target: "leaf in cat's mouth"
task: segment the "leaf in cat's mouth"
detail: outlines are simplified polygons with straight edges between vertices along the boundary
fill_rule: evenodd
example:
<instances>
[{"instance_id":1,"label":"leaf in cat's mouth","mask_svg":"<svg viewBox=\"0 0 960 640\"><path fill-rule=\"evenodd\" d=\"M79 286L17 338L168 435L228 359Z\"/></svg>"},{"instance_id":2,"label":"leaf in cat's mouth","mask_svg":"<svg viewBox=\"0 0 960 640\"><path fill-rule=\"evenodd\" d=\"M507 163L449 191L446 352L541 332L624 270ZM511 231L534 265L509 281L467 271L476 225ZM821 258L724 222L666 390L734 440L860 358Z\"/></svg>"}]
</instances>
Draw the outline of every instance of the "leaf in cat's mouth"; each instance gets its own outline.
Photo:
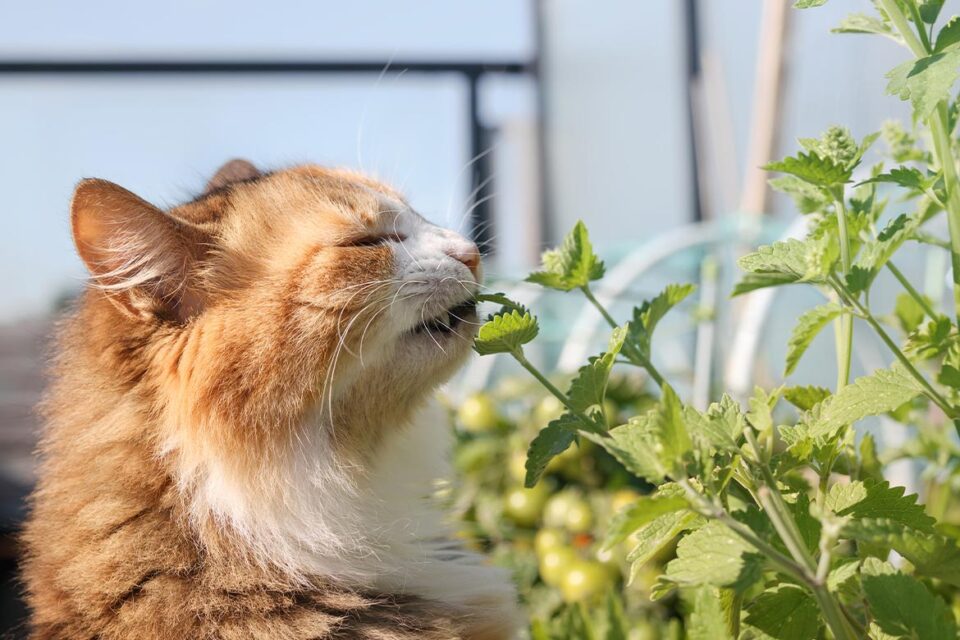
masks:
<instances>
[{"instance_id":1,"label":"leaf in cat's mouth","mask_svg":"<svg viewBox=\"0 0 960 640\"><path fill-rule=\"evenodd\" d=\"M454 306L449 308L439 315L418 324L412 331L415 334L431 333L432 334L448 334L453 333L456 328L464 322L468 321L475 316L477 303L472 299L460 303Z\"/></svg>"}]
</instances>

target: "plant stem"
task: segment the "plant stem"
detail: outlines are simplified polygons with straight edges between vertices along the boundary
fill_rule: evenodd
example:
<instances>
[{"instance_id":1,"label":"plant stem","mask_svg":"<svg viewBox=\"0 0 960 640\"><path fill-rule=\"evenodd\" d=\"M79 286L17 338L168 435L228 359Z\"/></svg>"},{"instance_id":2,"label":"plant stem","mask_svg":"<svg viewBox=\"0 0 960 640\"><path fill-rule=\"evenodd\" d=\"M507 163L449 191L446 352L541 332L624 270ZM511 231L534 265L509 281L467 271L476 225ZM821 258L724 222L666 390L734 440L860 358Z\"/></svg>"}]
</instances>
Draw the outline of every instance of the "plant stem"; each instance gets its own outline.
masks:
<instances>
[{"instance_id":1,"label":"plant stem","mask_svg":"<svg viewBox=\"0 0 960 640\"><path fill-rule=\"evenodd\" d=\"M929 318L933 319L938 315L930 305L926 297L919 293L902 273L889 259L885 265L888 269L900 283L908 293L918 304Z\"/></svg>"},{"instance_id":2,"label":"plant stem","mask_svg":"<svg viewBox=\"0 0 960 640\"><path fill-rule=\"evenodd\" d=\"M943 174L946 199L945 205L950 236L951 260L953 281L955 314L960 325L960 183L953 153L947 106L946 101L940 101L933 113L926 118L933 139L935 156ZM917 58L925 58L928 54L928 49L914 33L895 0L878 0L908 47Z\"/></svg>"},{"instance_id":3,"label":"plant stem","mask_svg":"<svg viewBox=\"0 0 960 640\"><path fill-rule=\"evenodd\" d=\"M662 388L665 382L663 377L648 358L644 357L637 346L632 341L628 335L628 340L624 346L624 352L629 358L632 364L638 365L645 369L658 386ZM620 326L605 308L595 297L589 287L586 285L580 288L584 295L601 314L610 327L615 329Z\"/></svg>"},{"instance_id":4,"label":"plant stem","mask_svg":"<svg viewBox=\"0 0 960 640\"><path fill-rule=\"evenodd\" d=\"M838 363L837 386L837 392L847 385L849 381L852 353L853 329L853 317L848 313L843 313L839 319L839 330L837 359ZM841 187L840 192L834 197L838 226L842 273L845 277L850 271L852 266L850 252L850 245L846 221L846 212L844 202L844 195Z\"/></svg>"},{"instance_id":5,"label":"plant stem","mask_svg":"<svg viewBox=\"0 0 960 640\"><path fill-rule=\"evenodd\" d=\"M942 395L938 393L907 357L866 307L846 291L839 283L836 289L846 303L855 309L864 320L871 326L897 359L917 381L921 386L928 397L952 420L955 416L955 411Z\"/></svg>"},{"instance_id":6,"label":"plant stem","mask_svg":"<svg viewBox=\"0 0 960 640\"><path fill-rule=\"evenodd\" d=\"M604 431L596 422L575 408L570 402L567 396L562 392L551 382L531 363L526 358L521 350L511 351L511 355L532 375L574 415L584 423L589 431L599 433Z\"/></svg>"}]
</instances>

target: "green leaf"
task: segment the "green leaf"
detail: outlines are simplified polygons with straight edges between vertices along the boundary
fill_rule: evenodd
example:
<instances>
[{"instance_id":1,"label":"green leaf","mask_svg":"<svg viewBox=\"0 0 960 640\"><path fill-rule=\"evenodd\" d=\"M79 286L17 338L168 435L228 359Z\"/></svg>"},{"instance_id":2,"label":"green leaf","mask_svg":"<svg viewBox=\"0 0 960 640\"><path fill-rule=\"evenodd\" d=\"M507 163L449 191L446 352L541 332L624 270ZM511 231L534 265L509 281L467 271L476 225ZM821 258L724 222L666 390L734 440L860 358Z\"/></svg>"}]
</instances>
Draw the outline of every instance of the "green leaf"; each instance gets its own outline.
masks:
<instances>
[{"instance_id":1,"label":"green leaf","mask_svg":"<svg viewBox=\"0 0 960 640\"><path fill-rule=\"evenodd\" d=\"M603 549L610 549L624 540L643 526L662 516L687 509L688 504L683 494L683 490L673 484L664 484L657 493L641 496L631 505L618 513L613 517L607 529L607 533L603 545Z\"/></svg>"},{"instance_id":2,"label":"green leaf","mask_svg":"<svg viewBox=\"0 0 960 640\"><path fill-rule=\"evenodd\" d=\"M494 314L488 322L481 326L474 341L474 349L481 355L513 352L519 350L521 346L531 341L538 335L539 327L536 318L526 311L522 313L516 310Z\"/></svg>"},{"instance_id":3,"label":"green leaf","mask_svg":"<svg viewBox=\"0 0 960 640\"><path fill-rule=\"evenodd\" d=\"M917 3L918 5L919 13L922 21L928 25L933 25L936 21L943 6L945 0L921 0Z\"/></svg>"},{"instance_id":4,"label":"green leaf","mask_svg":"<svg viewBox=\"0 0 960 640\"><path fill-rule=\"evenodd\" d=\"M669 284L656 296L652 299L644 302L633 310L633 319L628 325L628 332L631 338L631 342L640 350L642 356L646 358L650 357L652 339L654 331L657 325L670 310L685 299L697 288L691 284Z\"/></svg>"},{"instance_id":5,"label":"green leaf","mask_svg":"<svg viewBox=\"0 0 960 640\"><path fill-rule=\"evenodd\" d=\"M960 42L960 16L953 16L939 32L934 49L936 53L942 52L956 43Z\"/></svg>"},{"instance_id":6,"label":"green leaf","mask_svg":"<svg viewBox=\"0 0 960 640\"><path fill-rule=\"evenodd\" d=\"M869 272L871 281L880 270L907 239L909 239L919 225L919 219L902 214L896 218L890 221L884 229L879 233L877 238L866 243L856 261L855 265Z\"/></svg>"},{"instance_id":7,"label":"green leaf","mask_svg":"<svg viewBox=\"0 0 960 640\"><path fill-rule=\"evenodd\" d=\"M922 306L908 293L900 293L897 297L894 309L894 314L897 319L901 329L907 334L911 333L919 327L925 316L925 312Z\"/></svg>"},{"instance_id":8,"label":"green leaf","mask_svg":"<svg viewBox=\"0 0 960 640\"><path fill-rule=\"evenodd\" d=\"M826 4L827 0L796 0L793 7L797 9L805 9L818 7Z\"/></svg>"},{"instance_id":9,"label":"green leaf","mask_svg":"<svg viewBox=\"0 0 960 640\"><path fill-rule=\"evenodd\" d=\"M846 484L836 484L830 489L825 502L826 507L833 511L839 516L851 516L857 518L885 518L923 532L933 533L936 520L925 513L923 506L917 503L917 495L905 495L904 487L891 487L888 482L869 482L854 481Z\"/></svg>"},{"instance_id":10,"label":"green leaf","mask_svg":"<svg viewBox=\"0 0 960 640\"><path fill-rule=\"evenodd\" d=\"M800 316L788 342L788 348L786 358L785 376L789 376L794 371L802 356L818 333L830 322L841 314L842 308L837 302L829 302L807 311Z\"/></svg>"},{"instance_id":11,"label":"green leaf","mask_svg":"<svg viewBox=\"0 0 960 640\"><path fill-rule=\"evenodd\" d=\"M795 386L784 388L783 393L784 398L799 409L803 411L807 411L831 395L831 391L827 388L815 386Z\"/></svg>"},{"instance_id":12,"label":"green leaf","mask_svg":"<svg viewBox=\"0 0 960 640\"><path fill-rule=\"evenodd\" d=\"M862 543L895 550L912 564L918 574L933 578L937 578L955 586L960 586L960 550L955 541L936 533L927 533L905 526L901 523L886 519L864 519L852 520L844 526L842 532L843 537Z\"/></svg>"},{"instance_id":13,"label":"green leaf","mask_svg":"<svg viewBox=\"0 0 960 640\"><path fill-rule=\"evenodd\" d=\"M658 452L664 468L672 470L678 461L685 457L692 449L692 443L683 418L683 406L679 398L670 385L664 384L662 390L662 396L658 408L654 414L654 424L659 443Z\"/></svg>"},{"instance_id":14,"label":"green leaf","mask_svg":"<svg viewBox=\"0 0 960 640\"><path fill-rule=\"evenodd\" d=\"M937 376L938 382L955 389L960 389L960 369L948 364L943 364L941 370Z\"/></svg>"},{"instance_id":15,"label":"green leaf","mask_svg":"<svg viewBox=\"0 0 960 640\"><path fill-rule=\"evenodd\" d=\"M606 600L607 604L606 611L606 632L603 640L628 640L629 632L629 624L624 612L623 603L620 597L612 591L608 593Z\"/></svg>"},{"instance_id":16,"label":"green leaf","mask_svg":"<svg viewBox=\"0 0 960 640\"><path fill-rule=\"evenodd\" d=\"M781 584L766 590L758 596L747 610L745 622L770 637L779 640L813 640L818 637L820 626L819 609L817 603L805 589L793 584Z\"/></svg>"},{"instance_id":17,"label":"green leaf","mask_svg":"<svg viewBox=\"0 0 960 640\"><path fill-rule=\"evenodd\" d=\"M896 67L885 76L889 79L886 93L899 96L903 100L911 100L915 118L925 119L933 112L939 102L950 99L951 89L957 78L960 65L960 50L953 49L923 58L906 62Z\"/></svg>"},{"instance_id":18,"label":"green leaf","mask_svg":"<svg viewBox=\"0 0 960 640\"><path fill-rule=\"evenodd\" d=\"M845 425L852 424L865 417L891 411L920 394L921 390L917 382L905 372L895 369L879 369L867 376L860 377L820 404L819 415L813 415L813 409L802 421L809 426L811 438L828 437Z\"/></svg>"},{"instance_id":19,"label":"green leaf","mask_svg":"<svg viewBox=\"0 0 960 640\"><path fill-rule=\"evenodd\" d=\"M627 560L632 563L630 582L635 577L639 569L657 555L681 533L692 527L703 518L690 511L676 511L657 518L637 531L631 539L635 541L634 548L627 554Z\"/></svg>"},{"instance_id":20,"label":"green leaf","mask_svg":"<svg viewBox=\"0 0 960 640\"><path fill-rule=\"evenodd\" d=\"M690 614L686 630L688 640L733 640L733 636L730 631L728 616L723 606L720 589L709 586L702 586L697 589L693 596L693 610Z\"/></svg>"},{"instance_id":21,"label":"green leaf","mask_svg":"<svg viewBox=\"0 0 960 640\"><path fill-rule=\"evenodd\" d=\"M585 412L589 409L596 406L602 406L604 400L610 373L614 365L615 359L622 347L627 334L627 329L622 327L614 330L609 343L607 351L591 359L587 364L580 368L576 377L571 383L567 396L570 403L576 411Z\"/></svg>"},{"instance_id":22,"label":"green leaf","mask_svg":"<svg viewBox=\"0 0 960 640\"><path fill-rule=\"evenodd\" d=\"M808 242L791 239L760 247L754 252L741 257L737 264L749 274L737 284L733 292L734 296L760 288L798 282L807 278L808 266L807 256L812 244Z\"/></svg>"},{"instance_id":23,"label":"green leaf","mask_svg":"<svg viewBox=\"0 0 960 640\"><path fill-rule=\"evenodd\" d=\"M477 302L490 302L501 305L509 310L516 310L523 314L526 310L522 305L510 299L503 293L497 292L495 293L480 293L475 296Z\"/></svg>"},{"instance_id":24,"label":"green leaf","mask_svg":"<svg viewBox=\"0 0 960 640\"><path fill-rule=\"evenodd\" d=\"M839 25L831 30L834 33L871 34L883 35L898 42L903 41L891 28L888 23L874 17L858 13L848 15L842 20Z\"/></svg>"},{"instance_id":25,"label":"green leaf","mask_svg":"<svg viewBox=\"0 0 960 640\"><path fill-rule=\"evenodd\" d=\"M888 172L879 174L869 179L859 183L857 186L873 183L892 183L910 189L922 191L931 187L936 177L931 179L924 176L917 168L902 166L892 169Z\"/></svg>"},{"instance_id":26,"label":"green leaf","mask_svg":"<svg viewBox=\"0 0 960 640\"><path fill-rule=\"evenodd\" d=\"M806 153L800 152L795 156L789 156L778 162L774 162L764 166L764 170L786 173L819 187L828 188L844 184L849 181L851 174L850 170L828 158L823 157L815 151Z\"/></svg>"},{"instance_id":27,"label":"green leaf","mask_svg":"<svg viewBox=\"0 0 960 640\"><path fill-rule=\"evenodd\" d=\"M883 480L883 469L877 453L876 443L871 433L865 433L862 438L859 446L860 456L860 463L858 473L859 479L879 482Z\"/></svg>"},{"instance_id":28,"label":"green leaf","mask_svg":"<svg viewBox=\"0 0 960 640\"><path fill-rule=\"evenodd\" d=\"M790 195L793 199L798 211L803 214L808 214L821 211L831 202L830 197L826 195L822 189L814 186L792 175L784 175L768 180L768 184L775 190Z\"/></svg>"},{"instance_id":29,"label":"green leaf","mask_svg":"<svg viewBox=\"0 0 960 640\"><path fill-rule=\"evenodd\" d=\"M558 418L552 421L540 431L530 444L525 465L526 473L524 485L528 488L534 487L543 474L550 461L556 456L564 452L575 441L578 427L582 426L581 420L569 413L565 413Z\"/></svg>"},{"instance_id":30,"label":"green leaf","mask_svg":"<svg viewBox=\"0 0 960 640\"><path fill-rule=\"evenodd\" d=\"M956 640L957 629L951 612L942 599L930 592L924 584L915 578L896 571L889 564L873 559L868 559L861 570L862 584L873 619L882 631L897 637L914 638L918 640Z\"/></svg>"},{"instance_id":31,"label":"green leaf","mask_svg":"<svg viewBox=\"0 0 960 640\"><path fill-rule=\"evenodd\" d=\"M602 447L615 458L630 472L655 484L662 482L667 471L656 451L661 447L655 423L655 409L645 414L631 418L627 424L611 429L606 436L581 431L581 436Z\"/></svg>"},{"instance_id":32,"label":"green leaf","mask_svg":"<svg viewBox=\"0 0 960 640\"><path fill-rule=\"evenodd\" d=\"M589 282L603 277L605 271L603 262L594 254L586 226L580 220L564 239L560 247L544 252L542 259L543 270L530 275L526 280L550 288L565 291L587 286Z\"/></svg>"},{"instance_id":33,"label":"green leaf","mask_svg":"<svg viewBox=\"0 0 960 640\"><path fill-rule=\"evenodd\" d=\"M738 441L742 434L746 423L739 404L725 393L719 402L711 404L704 414L689 406L684 407L684 419L689 428L691 435L701 436L711 445L720 450L731 452L739 452L739 446Z\"/></svg>"},{"instance_id":34,"label":"green leaf","mask_svg":"<svg viewBox=\"0 0 960 640\"><path fill-rule=\"evenodd\" d=\"M723 524L715 520L681 538L677 548L677 557L667 564L664 580L680 586L710 585L720 587L730 587L741 592L758 581L762 577L763 557L755 549Z\"/></svg>"}]
</instances>

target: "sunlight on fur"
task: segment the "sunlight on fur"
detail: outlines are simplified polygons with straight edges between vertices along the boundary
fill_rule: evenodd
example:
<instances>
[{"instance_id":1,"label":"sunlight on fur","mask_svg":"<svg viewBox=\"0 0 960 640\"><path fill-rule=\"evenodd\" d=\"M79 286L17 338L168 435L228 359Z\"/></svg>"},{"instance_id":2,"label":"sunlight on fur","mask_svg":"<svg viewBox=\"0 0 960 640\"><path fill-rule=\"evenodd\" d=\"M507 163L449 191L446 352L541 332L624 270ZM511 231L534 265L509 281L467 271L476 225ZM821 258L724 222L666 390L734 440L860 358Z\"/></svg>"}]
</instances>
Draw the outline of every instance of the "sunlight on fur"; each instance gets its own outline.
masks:
<instances>
[{"instance_id":1,"label":"sunlight on fur","mask_svg":"<svg viewBox=\"0 0 960 640\"><path fill-rule=\"evenodd\" d=\"M450 435L444 417L429 405L430 393L466 360L477 323L474 300L481 274L478 250L470 240L424 221L393 189L359 174L309 165L262 174L246 161L231 161L214 177L201 197L165 212L106 180L84 180L77 188L70 211L76 248L91 274L91 285L61 328L52 382L43 410L46 424L39 481L24 538L28 552L24 574L35 638L406 638L494 640L511 637L518 620L514 591L506 574L454 541L444 516L430 497L433 480L450 475L446 462Z\"/></svg>"}]
</instances>

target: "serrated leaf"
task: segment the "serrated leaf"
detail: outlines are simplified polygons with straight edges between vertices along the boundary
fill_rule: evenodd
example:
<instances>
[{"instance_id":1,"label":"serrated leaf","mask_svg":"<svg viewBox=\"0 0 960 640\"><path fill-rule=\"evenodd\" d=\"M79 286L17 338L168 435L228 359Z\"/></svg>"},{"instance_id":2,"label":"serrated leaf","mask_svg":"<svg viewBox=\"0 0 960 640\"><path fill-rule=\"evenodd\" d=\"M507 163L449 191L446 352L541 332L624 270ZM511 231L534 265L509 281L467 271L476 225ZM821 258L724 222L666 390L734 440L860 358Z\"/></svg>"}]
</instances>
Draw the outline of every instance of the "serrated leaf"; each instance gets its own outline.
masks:
<instances>
[{"instance_id":1,"label":"serrated leaf","mask_svg":"<svg viewBox=\"0 0 960 640\"><path fill-rule=\"evenodd\" d=\"M930 187L935 177L931 179L926 177L917 168L902 166L890 170L889 172L879 174L867 180L860 182L857 186L873 183L892 183L909 189L913 189L922 191Z\"/></svg>"},{"instance_id":2,"label":"serrated leaf","mask_svg":"<svg viewBox=\"0 0 960 640\"><path fill-rule=\"evenodd\" d=\"M795 386L783 388L783 397L789 402L802 411L807 411L831 395L831 391L827 388L815 386Z\"/></svg>"},{"instance_id":3,"label":"serrated leaf","mask_svg":"<svg viewBox=\"0 0 960 640\"><path fill-rule=\"evenodd\" d=\"M787 173L816 186L828 188L844 184L849 181L851 174L850 170L828 158L823 157L815 151L806 153L800 152L795 156L789 156L780 161L767 164L763 168L768 171Z\"/></svg>"},{"instance_id":4,"label":"serrated leaf","mask_svg":"<svg viewBox=\"0 0 960 640\"><path fill-rule=\"evenodd\" d=\"M805 9L818 7L826 4L827 0L795 0L793 7L797 9Z\"/></svg>"},{"instance_id":5,"label":"serrated leaf","mask_svg":"<svg viewBox=\"0 0 960 640\"><path fill-rule=\"evenodd\" d=\"M800 316L788 341L785 370L784 375L788 376L794 371L802 356L819 332L830 322L842 313L842 308L838 303L829 302L807 311Z\"/></svg>"},{"instance_id":6,"label":"serrated leaf","mask_svg":"<svg viewBox=\"0 0 960 640\"><path fill-rule=\"evenodd\" d=\"M657 518L637 531L631 538L634 542L634 546L627 556L627 560L632 563L630 580L632 581L638 570L648 562L669 544L682 532L693 527L698 522L703 521L701 517L690 511L676 511Z\"/></svg>"},{"instance_id":7,"label":"serrated leaf","mask_svg":"<svg viewBox=\"0 0 960 640\"><path fill-rule=\"evenodd\" d=\"M879 233L877 238L866 243L856 261L854 265L867 271L872 279L907 239L909 239L919 224L918 219L902 214L896 218L890 221L884 229Z\"/></svg>"},{"instance_id":8,"label":"serrated leaf","mask_svg":"<svg viewBox=\"0 0 960 640\"><path fill-rule=\"evenodd\" d=\"M936 53L942 52L956 43L960 42L960 16L953 16L950 19L939 32L934 49Z\"/></svg>"},{"instance_id":9,"label":"serrated leaf","mask_svg":"<svg viewBox=\"0 0 960 640\"><path fill-rule=\"evenodd\" d=\"M876 546L895 550L912 564L918 574L942 580L955 586L960 586L960 550L955 541L936 533L928 533L907 527L896 521L885 519L864 519L852 520L844 526L842 532L843 537Z\"/></svg>"},{"instance_id":10,"label":"serrated leaf","mask_svg":"<svg viewBox=\"0 0 960 640\"><path fill-rule=\"evenodd\" d=\"M800 213L807 214L822 211L831 201L830 197L824 194L823 190L808 183L792 175L784 175L768 180L768 183L772 189L790 195L793 199L796 207Z\"/></svg>"},{"instance_id":11,"label":"serrated leaf","mask_svg":"<svg viewBox=\"0 0 960 640\"><path fill-rule=\"evenodd\" d=\"M686 628L688 640L733 640L733 636L730 631L728 616L721 599L721 593L717 588L709 586L702 586L697 589L693 596L693 610L690 614Z\"/></svg>"},{"instance_id":12,"label":"serrated leaf","mask_svg":"<svg viewBox=\"0 0 960 640\"><path fill-rule=\"evenodd\" d=\"M474 341L474 349L481 355L512 352L518 350L523 345L531 341L537 336L539 329L537 319L528 312L522 313L516 310L496 314L487 322L481 326Z\"/></svg>"},{"instance_id":13,"label":"serrated leaf","mask_svg":"<svg viewBox=\"0 0 960 640\"><path fill-rule=\"evenodd\" d=\"M846 484L836 484L830 488L824 505L839 516L849 516L857 518L883 518L891 520L920 531L933 533L936 520L925 513L923 506L917 503L917 495L905 495L904 487L893 487L887 482L869 482L854 481Z\"/></svg>"},{"instance_id":14,"label":"serrated leaf","mask_svg":"<svg viewBox=\"0 0 960 640\"><path fill-rule=\"evenodd\" d=\"M743 432L746 422L738 403L725 393L720 401L711 404L703 414L690 406L684 407L684 419L691 434L702 437L711 445L720 450L731 452L739 452L739 446L738 442Z\"/></svg>"},{"instance_id":15,"label":"serrated leaf","mask_svg":"<svg viewBox=\"0 0 960 640\"><path fill-rule=\"evenodd\" d=\"M654 425L659 445L657 449L662 465L667 469L673 469L676 462L686 456L692 449L692 443L683 418L683 406L679 398L670 385L664 383L660 403L654 413Z\"/></svg>"},{"instance_id":16,"label":"serrated leaf","mask_svg":"<svg viewBox=\"0 0 960 640\"><path fill-rule=\"evenodd\" d=\"M712 521L681 539L677 547L677 557L667 565L664 579L679 586L689 586L710 585L720 587L729 587L741 592L758 581L762 577L763 559L756 550L719 521Z\"/></svg>"},{"instance_id":17,"label":"serrated leaf","mask_svg":"<svg viewBox=\"0 0 960 640\"><path fill-rule=\"evenodd\" d=\"M915 60L908 61L896 67L885 76L889 79L887 93L911 101L916 119L926 119L933 111L939 102L950 99L951 89L957 78L960 65L960 51L953 49Z\"/></svg>"},{"instance_id":18,"label":"serrated leaf","mask_svg":"<svg viewBox=\"0 0 960 640\"><path fill-rule=\"evenodd\" d=\"M960 389L960 369L948 364L944 364L937 376L937 379L940 383L955 389Z\"/></svg>"},{"instance_id":19,"label":"serrated leaf","mask_svg":"<svg viewBox=\"0 0 960 640\"><path fill-rule=\"evenodd\" d=\"M867 376L860 377L820 404L819 415L812 415L813 409L802 421L809 426L809 435L814 438L828 437L845 425L852 424L863 418L893 410L922 393L917 381L899 369L880 369Z\"/></svg>"},{"instance_id":20,"label":"serrated leaf","mask_svg":"<svg viewBox=\"0 0 960 640\"><path fill-rule=\"evenodd\" d=\"M817 282L816 278L809 277L809 269L808 256L810 252L812 241L791 239L759 247L756 251L741 257L737 264L745 271L750 272L735 287L732 295L736 296L760 288L803 281Z\"/></svg>"},{"instance_id":21,"label":"serrated leaf","mask_svg":"<svg viewBox=\"0 0 960 640\"><path fill-rule=\"evenodd\" d=\"M914 577L899 572L884 563L871 559L864 563L861 573L861 581L874 622L884 632L897 637L914 638L918 640L956 640L957 628L951 612L942 599L930 592L925 585Z\"/></svg>"},{"instance_id":22,"label":"serrated leaf","mask_svg":"<svg viewBox=\"0 0 960 640\"><path fill-rule=\"evenodd\" d=\"M813 640L818 637L820 626L819 607L811 595L804 589L796 585L782 584L766 590L758 596L747 610L745 622L768 636L777 640Z\"/></svg>"},{"instance_id":23,"label":"serrated leaf","mask_svg":"<svg viewBox=\"0 0 960 640\"><path fill-rule=\"evenodd\" d=\"M582 221L578 221L574 227L567 235L559 247L545 252L542 257L543 270L529 275L527 281L558 290L567 291L588 285L590 281L602 278L605 270L603 262L594 254L587 229Z\"/></svg>"},{"instance_id":24,"label":"serrated leaf","mask_svg":"<svg viewBox=\"0 0 960 640\"><path fill-rule=\"evenodd\" d=\"M669 284L655 297L634 308L633 317L627 328L632 343L639 349L642 356L646 358L650 357L652 339L655 328L671 309L688 297L697 288L691 284Z\"/></svg>"},{"instance_id":25,"label":"serrated leaf","mask_svg":"<svg viewBox=\"0 0 960 640\"><path fill-rule=\"evenodd\" d=\"M564 452L575 441L578 427L583 426L578 418L568 413L565 413L558 418L552 421L540 431L530 444L525 465L526 473L524 485L528 488L534 487L543 474L550 461L556 456Z\"/></svg>"},{"instance_id":26,"label":"serrated leaf","mask_svg":"<svg viewBox=\"0 0 960 640\"><path fill-rule=\"evenodd\" d=\"M610 373L614 365L614 361L622 348L627 334L626 328L621 327L614 330L609 343L607 351L591 359L587 364L580 368L577 375L571 383L567 396L570 403L576 411L585 412L592 407L603 404Z\"/></svg>"},{"instance_id":27,"label":"serrated leaf","mask_svg":"<svg viewBox=\"0 0 960 640\"><path fill-rule=\"evenodd\" d=\"M865 433L862 438L859 446L860 458L860 462L858 472L858 478L862 480L871 480L877 482L883 481L883 469L877 453L876 443L871 433Z\"/></svg>"},{"instance_id":28,"label":"serrated leaf","mask_svg":"<svg viewBox=\"0 0 960 640\"><path fill-rule=\"evenodd\" d=\"M890 27L887 23L882 20L864 14L857 13L849 15L842 20L837 27L830 30L835 33L874 34L886 36L898 42L903 41Z\"/></svg>"},{"instance_id":29,"label":"serrated leaf","mask_svg":"<svg viewBox=\"0 0 960 640\"><path fill-rule=\"evenodd\" d=\"M667 514L687 510L688 504L684 497L682 489L671 484L664 484L657 493L641 496L632 504L619 512L611 519L603 545L603 549L610 549L624 540L643 526Z\"/></svg>"},{"instance_id":30,"label":"serrated leaf","mask_svg":"<svg viewBox=\"0 0 960 640\"><path fill-rule=\"evenodd\" d=\"M630 472L655 484L662 482L667 470L661 462L657 452L662 446L658 441L658 435L654 420L656 410L631 418L627 424L612 429L604 435L582 432L581 436L602 447L622 464Z\"/></svg>"}]
</instances>

